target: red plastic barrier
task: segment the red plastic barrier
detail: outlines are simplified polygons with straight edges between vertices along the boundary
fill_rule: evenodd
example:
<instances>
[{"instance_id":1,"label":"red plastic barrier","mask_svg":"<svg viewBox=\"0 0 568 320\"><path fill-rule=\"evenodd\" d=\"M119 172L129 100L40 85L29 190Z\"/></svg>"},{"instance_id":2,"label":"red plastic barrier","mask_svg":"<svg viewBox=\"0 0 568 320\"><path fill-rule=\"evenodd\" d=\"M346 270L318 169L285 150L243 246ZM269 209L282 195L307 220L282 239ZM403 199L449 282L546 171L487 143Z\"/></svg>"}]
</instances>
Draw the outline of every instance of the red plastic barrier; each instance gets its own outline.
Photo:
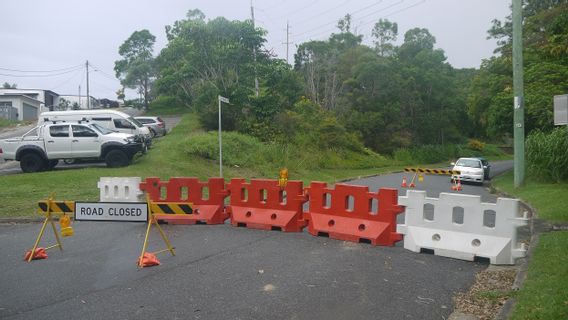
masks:
<instances>
[{"instance_id":1,"label":"red plastic barrier","mask_svg":"<svg viewBox=\"0 0 568 320\"><path fill-rule=\"evenodd\" d=\"M249 228L267 230L279 229L285 232L299 232L307 225L303 218L303 203L307 202L307 198L303 192L303 183L300 181L288 181L286 186L282 188L279 187L278 180L260 179L252 179L250 183L246 183L245 179L232 179L227 186L230 192L230 207L228 208L231 216L231 224L234 226L245 226Z\"/></svg>"},{"instance_id":2,"label":"red plastic barrier","mask_svg":"<svg viewBox=\"0 0 568 320\"><path fill-rule=\"evenodd\" d=\"M396 216L403 211L403 207L398 205L398 193L397 189L383 188L377 193L368 192L368 187L342 184L337 184L334 189L328 189L325 182L312 182L308 189L309 201L309 209L305 216L309 223L308 230L311 234L316 236L322 233L328 234L330 238L354 242L369 241L373 245L393 246L398 241L402 240L402 235L396 232ZM372 199L378 199L378 212L372 212ZM330 196L329 207L326 200Z\"/></svg>"},{"instance_id":3,"label":"red plastic barrier","mask_svg":"<svg viewBox=\"0 0 568 320\"><path fill-rule=\"evenodd\" d=\"M172 178L167 182L155 177L150 177L140 184L140 189L146 192L152 201L169 202L185 202L193 204L193 213L186 216L188 218L180 219L178 215L175 220L159 219L174 224L195 224L198 222L209 224L222 224L229 218L229 214L225 209L224 202L229 193L225 186L224 178L211 178L206 182L202 182L197 178ZM163 187L166 191L165 198L161 197ZM206 188L209 192L204 192Z\"/></svg>"}]
</instances>

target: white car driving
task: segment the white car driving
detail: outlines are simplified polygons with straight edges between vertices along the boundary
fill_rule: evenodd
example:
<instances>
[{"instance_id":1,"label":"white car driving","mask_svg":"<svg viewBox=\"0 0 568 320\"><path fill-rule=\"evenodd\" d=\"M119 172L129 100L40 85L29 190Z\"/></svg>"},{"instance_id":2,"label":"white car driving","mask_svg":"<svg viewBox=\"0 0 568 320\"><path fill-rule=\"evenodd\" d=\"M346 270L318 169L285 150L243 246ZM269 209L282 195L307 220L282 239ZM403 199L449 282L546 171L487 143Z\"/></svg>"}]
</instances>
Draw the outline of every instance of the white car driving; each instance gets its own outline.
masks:
<instances>
[{"instance_id":1,"label":"white car driving","mask_svg":"<svg viewBox=\"0 0 568 320\"><path fill-rule=\"evenodd\" d=\"M456 163L451 163L453 166L452 170L460 171L460 175L452 175L452 181L459 179L463 182L473 182L483 184L484 180L484 173L485 169L482 162L479 158L459 158Z\"/></svg>"}]
</instances>

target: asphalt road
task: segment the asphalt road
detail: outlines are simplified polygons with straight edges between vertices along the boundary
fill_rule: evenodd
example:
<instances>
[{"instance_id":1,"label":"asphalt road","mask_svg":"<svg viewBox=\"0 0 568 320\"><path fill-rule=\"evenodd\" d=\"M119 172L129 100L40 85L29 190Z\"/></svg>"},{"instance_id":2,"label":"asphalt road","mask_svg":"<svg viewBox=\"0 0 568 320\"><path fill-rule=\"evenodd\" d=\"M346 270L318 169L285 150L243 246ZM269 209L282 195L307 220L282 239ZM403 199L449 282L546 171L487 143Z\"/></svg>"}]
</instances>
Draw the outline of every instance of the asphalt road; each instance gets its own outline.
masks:
<instances>
[{"instance_id":1,"label":"asphalt road","mask_svg":"<svg viewBox=\"0 0 568 320\"><path fill-rule=\"evenodd\" d=\"M93 162L70 164L66 164L61 160L58 165L53 169L54 171L61 170L77 169L89 167L104 167L107 165L103 162ZM22 173L18 161L10 161L6 162L2 159L0 159L0 175L18 174ZM0 139L19 137L36 126L38 124L30 124L32 125L23 126L0 132ZM168 132L180 122L181 118L180 116L168 116L166 117L161 117L165 122ZM136 116L140 113L137 109L128 108L121 110L131 115Z\"/></svg>"},{"instance_id":2,"label":"asphalt road","mask_svg":"<svg viewBox=\"0 0 568 320\"><path fill-rule=\"evenodd\" d=\"M139 270L134 265L141 249L145 225L137 223L74 222L75 236L64 240L64 251L49 250L49 259L27 263L22 261L24 251L32 246L40 224L0 224L0 289L0 318L17 319L264 319L446 319L452 311L452 297L456 292L465 291L471 285L475 273L487 267L484 263L462 261L425 254L416 254L403 249L401 241L394 247L378 247L311 236L307 233L287 233L236 228L229 225L164 226L176 249L177 256L158 255L163 265ZM381 186L395 187L400 185L401 173L361 179L351 182L369 186L374 190ZM426 189L431 197L449 189L448 177L429 176L417 189ZM463 193L479 194L490 201L495 199L481 186L465 185ZM163 248L158 235L153 233L150 251ZM511 167L511 162L494 163L494 173ZM48 228L46 246L54 241Z\"/></svg>"}]
</instances>

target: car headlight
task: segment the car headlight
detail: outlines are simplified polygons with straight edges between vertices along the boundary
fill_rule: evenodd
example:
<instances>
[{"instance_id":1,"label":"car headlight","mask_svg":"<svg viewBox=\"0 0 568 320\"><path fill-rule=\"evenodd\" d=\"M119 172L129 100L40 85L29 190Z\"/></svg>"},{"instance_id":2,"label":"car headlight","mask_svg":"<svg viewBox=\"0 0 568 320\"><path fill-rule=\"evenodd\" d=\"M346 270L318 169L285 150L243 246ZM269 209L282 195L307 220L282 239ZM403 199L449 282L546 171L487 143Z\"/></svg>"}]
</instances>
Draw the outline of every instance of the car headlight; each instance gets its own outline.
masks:
<instances>
[{"instance_id":1,"label":"car headlight","mask_svg":"<svg viewBox=\"0 0 568 320\"><path fill-rule=\"evenodd\" d=\"M134 143L135 141L135 137L131 136L126 138L123 140L127 143Z\"/></svg>"}]
</instances>

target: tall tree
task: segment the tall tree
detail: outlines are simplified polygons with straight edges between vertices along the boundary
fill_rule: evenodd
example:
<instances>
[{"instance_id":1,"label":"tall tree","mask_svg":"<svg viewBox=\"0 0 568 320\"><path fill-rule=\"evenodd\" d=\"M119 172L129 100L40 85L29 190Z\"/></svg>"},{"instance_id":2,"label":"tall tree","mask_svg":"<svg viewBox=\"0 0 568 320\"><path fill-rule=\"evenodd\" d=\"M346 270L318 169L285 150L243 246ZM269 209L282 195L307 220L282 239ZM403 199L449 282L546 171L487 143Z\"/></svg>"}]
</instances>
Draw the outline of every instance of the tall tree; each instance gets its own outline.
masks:
<instances>
[{"instance_id":1,"label":"tall tree","mask_svg":"<svg viewBox=\"0 0 568 320\"><path fill-rule=\"evenodd\" d=\"M156 74L154 65L153 48L155 41L155 37L147 29L139 31L135 31L119 48L119 54L124 58L115 62L115 69L116 75L124 86L131 88L136 88L143 94L144 106L148 111L150 98L150 89Z\"/></svg>"},{"instance_id":2,"label":"tall tree","mask_svg":"<svg viewBox=\"0 0 568 320\"><path fill-rule=\"evenodd\" d=\"M374 27L372 31L372 36L374 39L375 47L377 51L380 56L389 56L394 54L394 47L393 41L396 41L398 34L398 26L396 22L392 22L387 19L379 19L379 21L375 23Z\"/></svg>"}]
</instances>

